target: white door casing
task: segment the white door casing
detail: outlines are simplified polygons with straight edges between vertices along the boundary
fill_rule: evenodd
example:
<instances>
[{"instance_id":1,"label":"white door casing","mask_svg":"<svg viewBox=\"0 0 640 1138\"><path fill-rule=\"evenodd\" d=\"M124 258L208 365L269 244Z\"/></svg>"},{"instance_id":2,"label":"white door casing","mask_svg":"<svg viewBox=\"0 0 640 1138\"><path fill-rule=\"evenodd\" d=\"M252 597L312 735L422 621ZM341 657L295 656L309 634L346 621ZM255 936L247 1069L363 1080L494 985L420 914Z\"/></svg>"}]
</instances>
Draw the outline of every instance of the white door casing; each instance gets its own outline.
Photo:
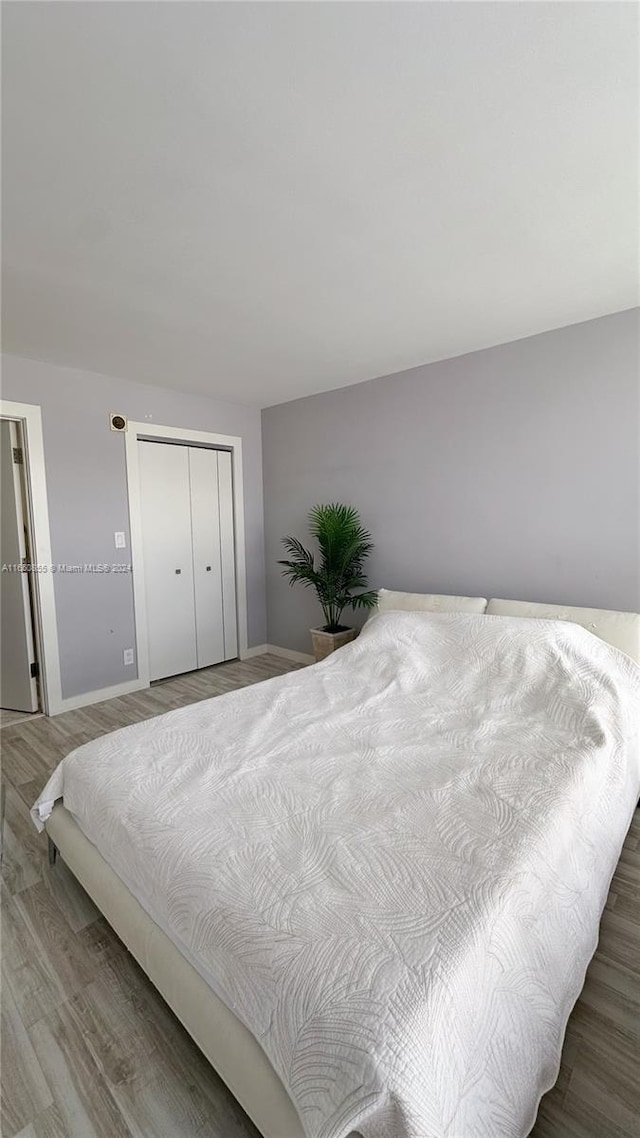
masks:
<instances>
[{"instance_id":1,"label":"white door casing","mask_svg":"<svg viewBox=\"0 0 640 1138\"><path fill-rule=\"evenodd\" d=\"M31 675L31 665L36 663L28 572L20 568L26 565L28 551L26 531L25 492L23 484L23 454L17 422L3 419L0 424L1 438L1 544L0 557L3 568L0 583L1 654L0 659L0 707L24 712L38 711L37 679Z\"/></svg>"},{"instance_id":2,"label":"white door casing","mask_svg":"<svg viewBox=\"0 0 640 1138\"><path fill-rule=\"evenodd\" d=\"M18 422L21 427L30 530L32 561L44 569L35 573L32 580L38 644L38 660L40 667L40 693L43 712L53 716L66 708L62 697L60 664L53 574L48 570L52 563L52 558L41 409L39 405L1 399L0 404L0 418Z\"/></svg>"}]
</instances>

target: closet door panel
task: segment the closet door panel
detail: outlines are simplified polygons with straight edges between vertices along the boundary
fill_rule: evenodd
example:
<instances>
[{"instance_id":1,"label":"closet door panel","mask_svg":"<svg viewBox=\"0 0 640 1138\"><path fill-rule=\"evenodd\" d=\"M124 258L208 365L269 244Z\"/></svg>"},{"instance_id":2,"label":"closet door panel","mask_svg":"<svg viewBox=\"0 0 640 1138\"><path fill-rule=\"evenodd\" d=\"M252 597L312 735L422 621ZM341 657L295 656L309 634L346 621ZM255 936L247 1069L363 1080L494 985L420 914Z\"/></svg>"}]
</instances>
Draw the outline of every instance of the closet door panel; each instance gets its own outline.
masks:
<instances>
[{"instance_id":1,"label":"closet door panel","mask_svg":"<svg viewBox=\"0 0 640 1138\"><path fill-rule=\"evenodd\" d=\"M140 441L139 457L144 566L148 635L149 668L151 680L195 669L197 664L192 553L189 465L187 448L168 444Z\"/></svg>"},{"instance_id":2,"label":"closet door panel","mask_svg":"<svg viewBox=\"0 0 640 1138\"><path fill-rule=\"evenodd\" d=\"M193 561L197 654L198 667L205 667L225 660L222 590L222 580L217 451L209 449L191 447L189 453L193 550Z\"/></svg>"},{"instance_id":3,"label":"closet door panel","mask_svg":"<svg viewBox=\"0 0 640 1138\"><path fill-rule=\"evenodd\" d=\"M225 660L238 656L236 600L235 555L233 504L233 492L231 454L225 451L218 451L218 460L222 583L223 614L224 620L224 640Z\"/></svg>"}]
</instances>

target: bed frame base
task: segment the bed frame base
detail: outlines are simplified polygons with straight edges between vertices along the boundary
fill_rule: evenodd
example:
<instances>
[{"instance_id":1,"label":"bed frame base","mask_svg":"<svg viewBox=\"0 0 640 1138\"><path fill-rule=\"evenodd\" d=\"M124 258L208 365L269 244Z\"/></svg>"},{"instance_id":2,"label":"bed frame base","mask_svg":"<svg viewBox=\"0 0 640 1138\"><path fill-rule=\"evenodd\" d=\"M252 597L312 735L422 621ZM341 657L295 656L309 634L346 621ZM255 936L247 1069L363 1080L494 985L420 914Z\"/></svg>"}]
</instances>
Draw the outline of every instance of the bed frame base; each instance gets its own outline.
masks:
<instances>
[{"instance_id":1,"label":"bed frame base","mask_svg":"<svg viewBox=\"0 0 640 1138\"><path fill-rule=\"evenodd\" d=\"M250 1118L264 1138L305 1138L298 1114L282 1083L257 1040L215 993L211 987L140 905L92 843L86 838L70 813L58 802L45 826L49 843L49 862L54 865L58 853L89 895Z\"/></svg>"}]
</instances>

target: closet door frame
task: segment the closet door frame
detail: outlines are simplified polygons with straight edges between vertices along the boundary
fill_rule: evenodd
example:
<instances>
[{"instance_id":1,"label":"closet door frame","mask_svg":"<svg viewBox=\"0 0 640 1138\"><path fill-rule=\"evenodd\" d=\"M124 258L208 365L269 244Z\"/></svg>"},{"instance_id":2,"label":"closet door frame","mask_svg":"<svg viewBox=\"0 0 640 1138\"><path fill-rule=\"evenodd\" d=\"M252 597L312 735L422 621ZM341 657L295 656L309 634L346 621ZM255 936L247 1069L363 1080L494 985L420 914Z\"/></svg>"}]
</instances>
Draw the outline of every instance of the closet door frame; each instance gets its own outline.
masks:
<instances>
[{"instance_id":1,"label":"closet door frame","mask_svg":"<svg viewBox=\"0 0 640 1138\"><path fill-rule=\"evenodd\" d=\"M208 447L225 450L231 453L233 488L233 509L235 540L236 602L238 638L238 656L242 660L253 654L248 648L243 478L242 463L242 441L240 437L141 422L129 421L125 439L125 447L130 528L130 540L133 583L138 687L149 686L148 628L146 607L141 495L140 490L139 441L165 442Z\"/></svg>"}]
</instances>

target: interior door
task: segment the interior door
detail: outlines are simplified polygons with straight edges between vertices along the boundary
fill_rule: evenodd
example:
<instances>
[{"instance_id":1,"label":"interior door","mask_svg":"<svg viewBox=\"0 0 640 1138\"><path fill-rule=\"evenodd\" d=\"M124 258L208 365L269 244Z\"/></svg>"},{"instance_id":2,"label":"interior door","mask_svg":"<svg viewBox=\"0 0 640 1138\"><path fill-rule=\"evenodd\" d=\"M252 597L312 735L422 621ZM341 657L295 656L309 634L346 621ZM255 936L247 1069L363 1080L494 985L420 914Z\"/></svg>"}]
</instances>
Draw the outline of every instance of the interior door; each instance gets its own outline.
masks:
<instances>
[{"instance_id":1,"label":"interior door","mask_svg":"<svg viewBox=\"0 0 640 1138\"><path fill-rule=\"evenodd\" d=\"M196 621L197 661L199 668L219 663L226 658L223 616L222 572L218 474L218 453L211 449L193 447L188 449L191 497L194 586Z\"/></svg>"},{"instance_id":2,"label":"interior door","mask_svg":"<svg viewBox=\"0 0 640 1138\"><path fill-rule=\"evenodd\" d=\"M152 680L193 670L198 666L197 657L191 527L191 502L188 447L140 440L139 456L144 568L148 634L149 673Z\"/></svg>"},{"instance_id":3,"label":"interior door","mask_svg":"<svg viewBox=\"0 0 640 1138\"><path fill-rule=\"evenodd\" d=\"M2 708L33 713L38 710L37 680L31 676L31 665L36 661L34 645L28 574L17 569L26 562L27 554L22 457L17 423L3 419L0 423L1 519L0 554L3 570L0 576L0 620L1 624L0 685L0 704Z\"/></svg>"},{"instance_id":4,"label":"interior door","mask_svg":"<svg viewBox=\"0 0 640 1138\"><path fill-rule=\"evenodd\" d=\"M233 508L233 489L231 455L229 451L217 451L221 548L222 587L225 659L236 658L238 653L235 557L234 521Z\"/></svg>"}]
</instances>

